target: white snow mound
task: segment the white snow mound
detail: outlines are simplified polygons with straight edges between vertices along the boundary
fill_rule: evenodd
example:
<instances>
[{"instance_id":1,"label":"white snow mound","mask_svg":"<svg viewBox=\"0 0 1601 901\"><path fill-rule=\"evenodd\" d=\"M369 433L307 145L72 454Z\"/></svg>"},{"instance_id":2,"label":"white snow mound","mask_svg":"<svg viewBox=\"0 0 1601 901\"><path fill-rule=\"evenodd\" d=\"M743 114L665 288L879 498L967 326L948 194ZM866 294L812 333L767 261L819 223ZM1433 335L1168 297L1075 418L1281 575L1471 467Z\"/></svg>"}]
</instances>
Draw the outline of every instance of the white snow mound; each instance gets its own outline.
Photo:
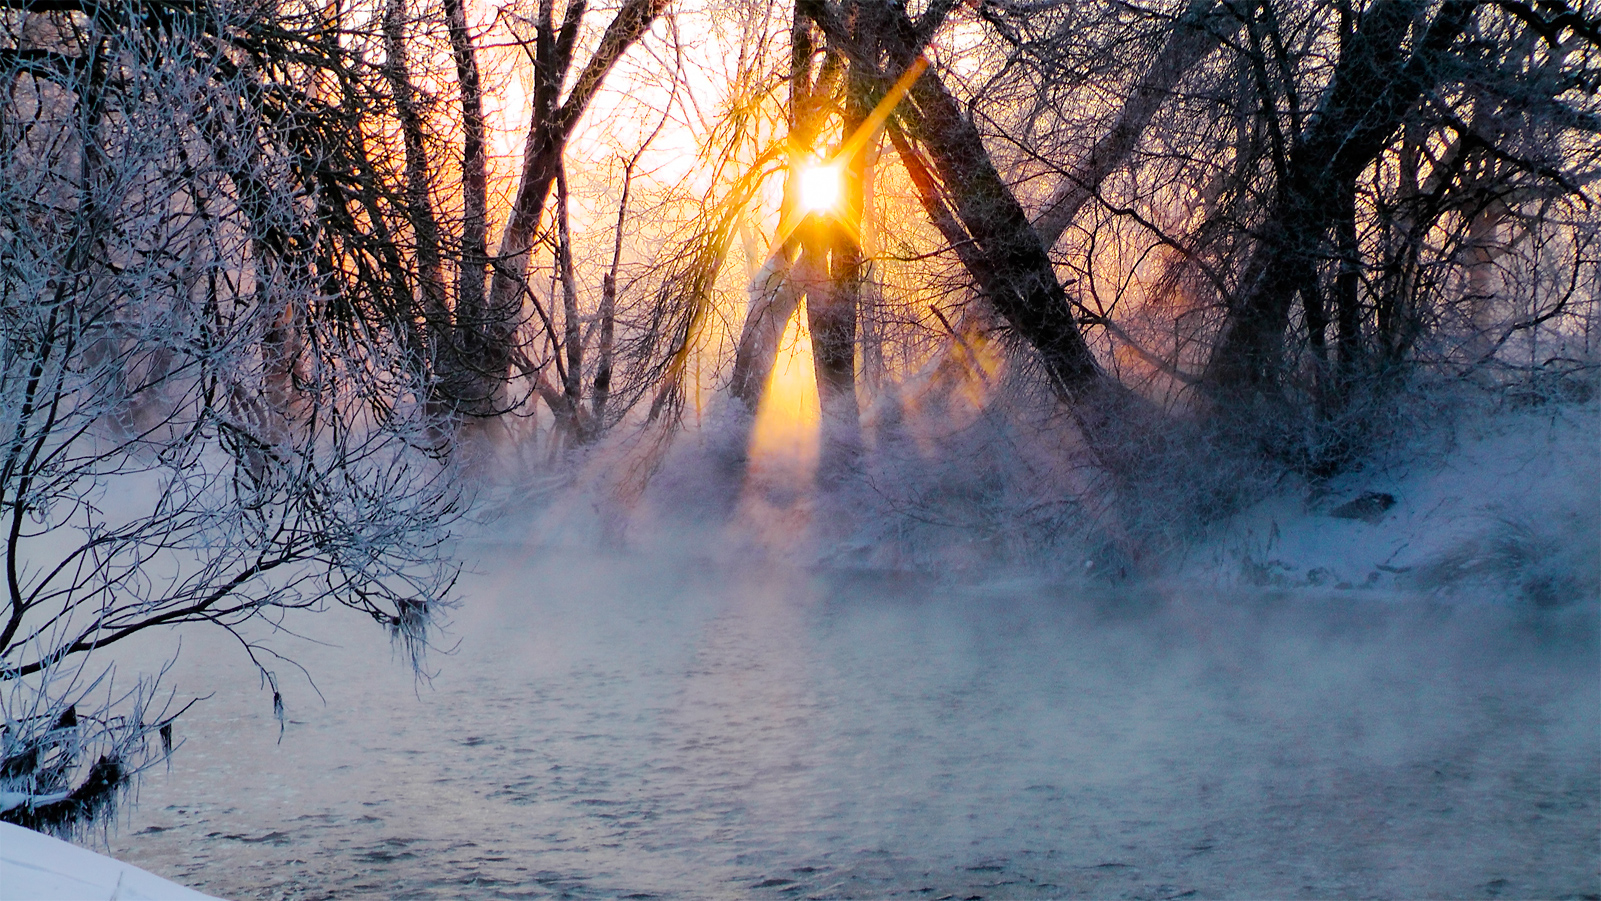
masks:
<instances>
[{"instance_id":1,"label":"white snow mound","mask_svg":"<svg viewBox=\"0 0 1601 901\"><path fill-rule=\"evenodd\" d=\"M214 898L157 876L139 868L40 833L7 823L0 823L0 901L219 901Z\"/></svg>"}]
</instances>

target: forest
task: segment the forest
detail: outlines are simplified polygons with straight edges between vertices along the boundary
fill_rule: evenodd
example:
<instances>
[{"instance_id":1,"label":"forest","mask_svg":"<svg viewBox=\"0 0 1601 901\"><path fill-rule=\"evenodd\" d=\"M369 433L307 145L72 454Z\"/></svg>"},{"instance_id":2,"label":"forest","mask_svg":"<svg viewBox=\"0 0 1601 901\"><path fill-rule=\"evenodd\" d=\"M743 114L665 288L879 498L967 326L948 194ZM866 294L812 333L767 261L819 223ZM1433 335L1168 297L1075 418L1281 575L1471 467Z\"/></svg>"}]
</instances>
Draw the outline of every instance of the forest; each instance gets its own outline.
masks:
<instances>
[{"instance_id":1,"label":"forest","mask_svg":"<svg viewBox=\"0 0 1601 901\"><path fill-rule=\"evenodd\" d=\"M1025 568L1117 587L1167 575L1197 541L1290 484L1316 492L1471 410L1593 408L1601 362L1601 11L1560 0L684 0L508 0L0 0L0 524L4 530L5 605L0 618L0 819L69 835L111 812L143 773L163 763L201 686L168 684L164 669L117 677L107 653L168 626L220 629L263 680L282 730L289 660L265 637L308 612L347 607L386 630L418 673L451 663L429 653L460 596L459 534L484 520L559 509L594 548L625 548L675 523L833 569L935 573ZM1535 600L1595 599L1596 547L1586 546L1574 576ZM1395 500L1375 491L1336 517L1378 518Z\"/></svg>"}]
</instances>

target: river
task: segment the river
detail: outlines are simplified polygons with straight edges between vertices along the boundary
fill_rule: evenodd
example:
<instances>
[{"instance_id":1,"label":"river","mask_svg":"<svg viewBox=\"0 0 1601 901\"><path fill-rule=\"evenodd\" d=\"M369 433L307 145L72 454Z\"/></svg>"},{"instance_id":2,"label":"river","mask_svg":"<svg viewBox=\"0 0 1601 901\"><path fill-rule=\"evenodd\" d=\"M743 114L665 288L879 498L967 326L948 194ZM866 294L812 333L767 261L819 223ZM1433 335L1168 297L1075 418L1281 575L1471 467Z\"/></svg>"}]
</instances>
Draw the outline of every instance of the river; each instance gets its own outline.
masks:
<instances>
[{"instance_id":1,"label":"river","mask_svg":"<svg viewBox=\"0 0 1601 901\"><path fill-rule=\"evenodd\" d=\"M283 638L277 645L310 671L325 700L283 667L290 722L280 742L270 703L235 645L188 635L171 684L213 697L183 717L171 769L151 771L110 844L113 855L223 898L738 898L1596 897L1601 843L1601 665L1594 608L1539 612L1360 591L1253 594L1202 585L1095 590L1023 578L974 584L678 557L603 555L480 544L446 646L428 660L433 680L415 684L374 625L331 616L304 622L325 644Z\"/></svg>"}]
</instances>

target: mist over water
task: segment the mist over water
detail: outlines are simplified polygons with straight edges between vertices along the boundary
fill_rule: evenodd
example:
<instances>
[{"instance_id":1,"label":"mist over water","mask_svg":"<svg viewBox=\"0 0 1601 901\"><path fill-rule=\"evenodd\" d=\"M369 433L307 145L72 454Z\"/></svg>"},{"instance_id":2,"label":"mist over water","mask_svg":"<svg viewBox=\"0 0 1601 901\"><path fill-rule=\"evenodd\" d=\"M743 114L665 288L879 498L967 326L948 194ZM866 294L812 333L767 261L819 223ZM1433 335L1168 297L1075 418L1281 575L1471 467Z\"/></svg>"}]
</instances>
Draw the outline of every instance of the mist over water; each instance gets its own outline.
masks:
<instances>
[{"instance_id":1,"label":"mist over water","mask_svg":"<svg viewBox=\"0 0 1601 901\"><path fill-rule=\"evenodd\" d=\"M122 858L225 898L1196 897L1587 897L1597 893L1601 736L1597 608L1593 602L1552 610L1384 593L1253 592L1175 583L1116 589L1017 577L983 582L826 570L691 552L603 553L515 542L504 524L463 548L478 570L463 581L453 654L431 658L437 677L415 690L369 623L343 622L329 644L283 647L316 676L326 707L303 684L290 690L290 726L279 744L268 701L231 648L188 639L174 679L219 692L186 716L170 774L152 774L110 850Z\"/></svg>"}]
</instances>

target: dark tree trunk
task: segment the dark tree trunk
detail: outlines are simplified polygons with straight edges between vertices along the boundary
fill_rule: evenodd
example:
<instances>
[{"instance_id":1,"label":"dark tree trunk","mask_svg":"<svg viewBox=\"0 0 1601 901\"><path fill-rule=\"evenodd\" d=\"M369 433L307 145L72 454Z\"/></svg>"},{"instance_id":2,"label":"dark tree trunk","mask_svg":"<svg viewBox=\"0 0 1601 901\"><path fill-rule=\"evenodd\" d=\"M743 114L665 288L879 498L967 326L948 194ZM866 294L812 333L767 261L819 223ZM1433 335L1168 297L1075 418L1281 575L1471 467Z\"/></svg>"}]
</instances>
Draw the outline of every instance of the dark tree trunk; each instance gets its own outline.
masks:
<instances>
[{"instance_id":1,"label":"dark tree trunk","mask_svg":"<svg viewBox=\"0 0 1601 901\"><path fill-rule=\"evenodd\" d=\"M462 232L454 322L451 328L435 333L435 341L446 346L446 373L461 370L461 339L455 329L483 322L485 315L485 283L489 262L487 246L488 217L487 208L487 163L481 79L465 13L464 0L444 0L453 59L457 75L463 126L462 151Z\"/></svg>"},{"instance_id":2,"label":"dark tree trunk","mask_svg":"<svg viewBox=\"0 0 1601 901\"><path fill-rule=\"evenodd\" d=\"M846 158L838 161L843 173L842 207L830 217L816 216L811 236L828 261L826 282L811 286L806 300L822 419L823 458L820 473L826 478L852 457L860 442L860 413L856 390L857 323L864 263L860 239L865 222L865 191L869 145L875 137L861 132L875 128L867 122L879 73L871 62L879 58L878 36L883 27L881 4L870 2L853 3L851 21L855 47L861 53L847 60L842 128Z\"/></svg>"},{"instance_id":3,"label":"dark tree trunk","mask_svg":"<svg viewBox=\"0 0 1601 901\"><path fill-rule=\"evenodd\" d=\"M1477 4L1469 0L1448 0L1421 36L1408 56L1405 42L1424 6L1422 0L1381 0L1363 14L1357 28L1345 44L1323 103L1294 143L1273 207L1261 229L1260 244L1247 264L1206 371L1205 383L1214 400L1268 393L1277 382L1282 368L1282 346L1292 303L1305 286L1315 283L1327 236L1342 214L1338 199L1353 190L1357 177L1386 147L1408 111L1438 77L1445 52L1465 28Z\"/></svg>"},{"instance_id":4,"label":"dark tree trunk","mask_svg":"<svg viewBox=\"0 0 1601 901\"><path fill-rule=\"evenodd\" d=\"M1070 303L1043 244L1009 186L1002 179L986 151L980 134L936 73L928 69L911 85L909 101L897 110L908 135L924 148L947 205L970 237L973 259L982 261L972 273L987 299L1016 333L1037 350L1054 390L1065 399L1080 399L1099 391L1105 379L1080 331ZM920 30L900 7L887 7L886 41L891 70L900 73L911 66L921 50Z\"/></svg>"},{"instance_id":5,"label":"dark tree trunk","mask_svg":"<svg viewBox=\"0 0 1601 901\"><path fill-rule=\"evenodd\" d=\"M1361 264L1356 225L1355 192L1350 191L1340 198L1341 214L1335 226L1335 241L1339 262L1339 269L1335 282L1336 329L1337 337L1335 368L1336 389L1343 392L1343 387L1355 373L1361 351L1360 269Z\"/></svg>"},{"instance_id":6,"label":"dark tree trunk","mask_svg":"<svg viewBox=\"0 0 1601 901\"><path fill-rule=\"evenodd\" d=\"M775 363L784 329L801 301L821 279L811 273L820 268L826 275L828 248L811 221L803 222L774 249L749 286L749 305L737 346L729 392L753 414L757 409ZM799 168L804 165L819 131L823 115L816 83L822 76L814 72L813 57L816 51L812 22L797 9L792 19L789 75L789 134L792 151L784 188L781 218L787 221L798 215Z\"/></svg>"}]
</instances>

